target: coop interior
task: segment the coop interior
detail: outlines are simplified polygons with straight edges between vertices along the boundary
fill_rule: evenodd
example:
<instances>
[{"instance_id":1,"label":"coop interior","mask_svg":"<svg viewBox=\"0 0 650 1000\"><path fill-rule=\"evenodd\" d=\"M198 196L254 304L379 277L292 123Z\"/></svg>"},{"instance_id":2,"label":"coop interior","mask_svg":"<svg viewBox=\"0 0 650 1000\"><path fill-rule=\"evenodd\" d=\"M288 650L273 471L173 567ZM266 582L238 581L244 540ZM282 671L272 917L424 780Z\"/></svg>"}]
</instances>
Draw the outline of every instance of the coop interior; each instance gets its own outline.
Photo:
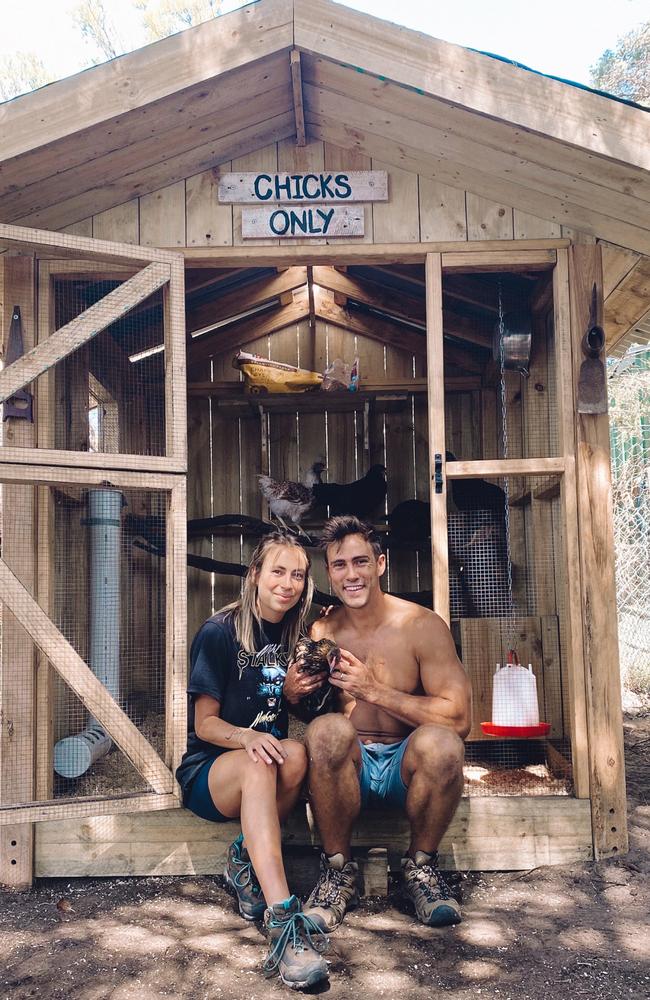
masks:
<instances>
[{"instance_id":1,"label":"coop interior","mask_svg":"<svg viewBox=\"0 0 650 1000\"><path fill-rule=\"evenodd\" d=\"M384 466L386 490L366 484L363 512L381 535L387 558L385 590L432 607L425 276L423 265L198 269L186 273L188 392L188 638L210 614L238 596L242 572L271 515L257 477L305 484L315 463L322 463L321 482L346 485L362 479L373 466ZM447 480L450 613L452 634L473 688L473 721L467 744L466 791L469 795L567 795L572 791L568 645L565 615L565 529L559 477L511 476L495 478L455 478ZM36 505L47 514L37 542L39 565L49 569L38 601L151 743L165 756L165 491L150 488L143 474L143 489L74 485L38 486ZM559 452L551 273L448 273L443 280L444 372L447 461L553 457ZM39 379L51 417L39 432L39 446L159 457L165 449L165 401L162 294L157 292ZM41 797L111 795L146 788L146 784L58 676L51 672L50 716L42 725L37 760ZM48 305L55 329L102 300L125 279L120 272L58 274L50 283ZM252 382L232 360L239 350L331 377L330 388L278 392ZM20 546L20 486L4 485L2 546ZM330 506L315 503L301 516L300 529L315 546ZM330 598L327 576L320 554L312 547L318 611ZM5 612L4 652L21 630Z\"/></svg>"}]
</instances>

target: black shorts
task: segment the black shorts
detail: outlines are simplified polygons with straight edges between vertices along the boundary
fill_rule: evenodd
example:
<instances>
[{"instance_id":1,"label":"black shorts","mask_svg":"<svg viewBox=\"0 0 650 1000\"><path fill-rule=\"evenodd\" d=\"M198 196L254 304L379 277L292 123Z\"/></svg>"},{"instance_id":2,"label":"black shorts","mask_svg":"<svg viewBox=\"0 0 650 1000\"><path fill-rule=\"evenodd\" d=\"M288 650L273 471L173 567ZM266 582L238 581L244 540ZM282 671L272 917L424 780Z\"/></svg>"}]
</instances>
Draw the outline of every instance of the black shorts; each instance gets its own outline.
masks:
<instances>
[{"instance_id":1,"label":"black shorts","mask_svg":"<svg viewBox=\"0 0 650 1000\"><path fill-rule=\"evenodd\" d=\"M208 781L209 772L218 755L213 758L206 760L192 781L189 792L186 797L184 805L200 818L214 822L231 822L234 818L224 816L215 806L210 793Z\"/></svg>"}]
</instances>

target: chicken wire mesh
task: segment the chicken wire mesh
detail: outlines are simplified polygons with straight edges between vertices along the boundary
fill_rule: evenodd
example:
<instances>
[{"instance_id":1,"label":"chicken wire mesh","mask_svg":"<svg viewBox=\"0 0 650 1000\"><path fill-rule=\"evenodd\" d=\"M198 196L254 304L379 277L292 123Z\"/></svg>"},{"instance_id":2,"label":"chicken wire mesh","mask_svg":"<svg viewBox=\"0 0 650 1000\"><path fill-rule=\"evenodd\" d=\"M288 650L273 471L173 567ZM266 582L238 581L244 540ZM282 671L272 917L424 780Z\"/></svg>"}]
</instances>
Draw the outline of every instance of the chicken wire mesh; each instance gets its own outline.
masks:
<instances>
[{"instance_id":1,"label":"chicken wire mesh","mask_svg":"<svg viewBox=\"0 0 650 1000\"><path fill-rule=\"evenodd\" d=\"M39 434L39 446L70 450L149 455L165 454L165 422L163 293L160 289L119 317L37 380L40 402L50 399L54 418ZM50 290L53 329L58 330L94 306L98 325L102 325L102 316L115 313L109 297L127 279L63 274L52 279Z\"/></svg>"},{"instance_id":2,"label":"chicken wire mesh","mask_svg":"<svg viewBox=\"0 0 650 1000\"><path fill-rule=\"evenodd\" d=\"M494 310L488 323L479 324L466 307L462 315L443 310L445 380L449 386L469 383L461 406L456 405L448 391L446 403L446 446L450 457L466 460L505 458L504 442L507 438L507 454L510 459L558 456L559 452L557 401L558 397L555 332L551 298L540 293L547 285L547 277L535 280L496 274L482 289L486 302ZM450 279L446 278L443 284L443 294Z\"/></svg>"},{"instance_id":3,"label":"chicken wire mesh","mask_svg":"<svg viewBox=\"0 0 650 1000\"><path fill-rule=\"evenodd\" d=\"M565 610L565 583L566 571L559 477L509 477L508 489L509 505L508 517L497 509L470 509L464 493L465 509L448 513L450 569L451 623L459 654L472 683L473 712L466 756L466 790L470 795L567 794L571 789L571 736ZM461 482L466 492L473 490L477 506L488 485L483 479L451 482L451 498ZM505 481L500 488L505 502Z\"/></svg>"},{"instance_id":4,"label":"chicken wire mesh","mask_svg":"<svg viewBox=\"0 0 650 1000\"><path fill-rule=\"evenodd\" d=\"M3 483L3 557L14 574L32 591L55 628L94 673L110 695L160 756L165 757L165 648L166 618L165 521L168 498L164 491L69 485L31 487ZM101 723L91 716L69 684L52 668L4 604L0 683L5 694L15 683L17 672L38 666L34 695L36 742L21 737L3 768L2 803L28 801L31 797L12 776L11 769L21 776L33 768L36 779L35 797L41 799L107 796L152 790L148 783L112 741ZM19 591L13 609L30 620L35 615L28 597ZM36 509L40 522L35 557L30 559ZM20 520L12 516L14 503L28 500L31 492L31 505L23 506ZM24 579L26 564L38 565L38 579ZM74 674L74 657L61 646L60 655ZM117 722L117 733L124 732L125 723Z\"/></svg>"},{"instance_id":5,"label":"chicken wire mesh","mask_svg":"<svg viewBox=\"0 0 650 1000\"><path fill-rule=\"evenodd\" d=\"M646 348L631 353L622 360L611 361L609 367L609 384L614 525L620 665L623 687L634 695L646 698L650 695L650 351Z\"/></svg>"}]
</instances>

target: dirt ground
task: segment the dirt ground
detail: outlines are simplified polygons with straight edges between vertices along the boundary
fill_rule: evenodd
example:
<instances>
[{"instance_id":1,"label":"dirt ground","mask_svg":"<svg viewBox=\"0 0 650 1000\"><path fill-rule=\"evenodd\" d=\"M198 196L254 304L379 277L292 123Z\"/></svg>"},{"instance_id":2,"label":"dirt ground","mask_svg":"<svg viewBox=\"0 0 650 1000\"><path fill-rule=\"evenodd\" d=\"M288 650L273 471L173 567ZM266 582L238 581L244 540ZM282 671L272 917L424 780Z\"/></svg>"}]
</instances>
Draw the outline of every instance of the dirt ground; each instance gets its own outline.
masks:
<instances>
[{"instance_id":1,"label":"dirt ground","mask_svg":"<svg viewBox=\"0 0 650 1000\"><path fill-rule=\"evenodd\" d=\"M648 1000L650 990L650 713L625 720L631 850L627 856L601 863L537 869L526 873L471 874L464 880L464 922L455 928L434 931L416 924L396 889L387 900L366 900L330 941L330 985L322 991L334 1000L368 996L417 1000L442 995L448 1000L561 1000L588 997L592 1000ZM15 1000L37 997L82 1000L152 1000L169 996L202 1000L260 1000L290 994L277 980L264 980L260 968L265 946L259 928L243 924L218 878L167 878L47 880L26 894L0 895L0 997Z\"/></svg>"}]
</instances>

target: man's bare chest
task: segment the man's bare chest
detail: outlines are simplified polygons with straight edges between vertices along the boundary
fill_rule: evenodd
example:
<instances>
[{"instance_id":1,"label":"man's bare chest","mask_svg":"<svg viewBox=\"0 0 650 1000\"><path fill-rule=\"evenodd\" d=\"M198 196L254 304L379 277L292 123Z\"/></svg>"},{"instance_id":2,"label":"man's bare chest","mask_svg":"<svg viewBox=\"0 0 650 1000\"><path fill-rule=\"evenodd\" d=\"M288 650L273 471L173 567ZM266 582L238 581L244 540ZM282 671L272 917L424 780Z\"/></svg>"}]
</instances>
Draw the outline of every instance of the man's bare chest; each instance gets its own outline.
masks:
<instances>
[{"instance_id":1,"label":"man's bare chest","mask_svg":"<svg viewBox=\"0 0 650 1000\"><path fill-rule=\"evenodd\" d=\"M336 639L342 648L347 649L370 668L378 682L386 684L396 689L412 693L420 687L420 675L418 659L407 638L400 635L388 635L380 633L370 637L360 637L342 632Z\"/></svg>"}]
</instances>

